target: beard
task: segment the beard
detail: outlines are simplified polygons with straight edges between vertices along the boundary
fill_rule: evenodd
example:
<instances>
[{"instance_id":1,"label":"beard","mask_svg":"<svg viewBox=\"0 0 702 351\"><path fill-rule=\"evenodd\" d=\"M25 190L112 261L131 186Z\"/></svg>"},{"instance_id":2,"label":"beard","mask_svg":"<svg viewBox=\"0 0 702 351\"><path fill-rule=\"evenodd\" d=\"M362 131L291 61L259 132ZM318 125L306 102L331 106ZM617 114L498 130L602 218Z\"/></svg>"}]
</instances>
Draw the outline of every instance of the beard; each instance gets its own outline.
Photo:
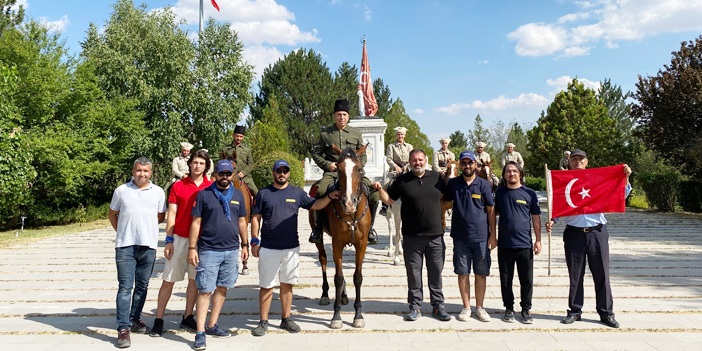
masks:
<instances>
[{"instance_id":1,"label":"beard","mask_svg":"<svg viewBox=\"0 0 702 351\"><path fill-rule=\"evenodd\" d=\"M216 181L216 183L219 187L224 188L228 187L229 186L231 182L228 179L224 178Z\"/></svg>"},{"instance_id":2,"label":"beard","mask_svg":"<svg viewBox=\"0 0 702 351\"><path fill-rule=\"evenodd\" d=\"M520 179L518 178L514 178L516 179L507 179L507 183L510 184L518 184L520 183Z\"/></svg>"},{"instance_id":3,"label":"beard","mask_svg":"<svg viewBox=\"0 0 702 351\"><path fill-rule=\"evenodd\" d=\"M412 167L411 168L411 172L415 175L421 175L424 170L424 166L414 166Z\"/></svg>"},{"instance_id":4,"label":"beard","mask_svg":"<svg viewBox=\"0 0 702 351\"><path fill-rule=\"evenodd\" d=\"M476 169L472 168L467 168L469 169L463 169L463 175L467 177L471 177L476 173Z\"/></svg>"},{"instance_id":5,"label":"beard","mask_svg":"<svg viewBox=\"0 0 702 351\"><path fill-rule=\"evenodd\" d=\"M287 183L287 179L286 179L283 177L274 177L274 182L279 185L285 185Z\"/></svg>"}]
</instances>

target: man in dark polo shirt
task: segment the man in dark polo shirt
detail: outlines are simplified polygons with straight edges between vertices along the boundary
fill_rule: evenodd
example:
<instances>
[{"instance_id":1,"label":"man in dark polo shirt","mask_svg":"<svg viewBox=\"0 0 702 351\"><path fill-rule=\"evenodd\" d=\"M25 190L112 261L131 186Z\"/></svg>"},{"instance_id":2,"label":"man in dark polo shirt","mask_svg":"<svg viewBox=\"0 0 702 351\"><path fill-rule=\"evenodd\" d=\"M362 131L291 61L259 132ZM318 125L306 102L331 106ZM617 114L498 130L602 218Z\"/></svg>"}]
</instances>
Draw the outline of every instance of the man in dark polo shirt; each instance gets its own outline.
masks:
<instances>
[{"instance_id":1,"label":"man in dark polo shirt","mask_svg":"<svg viewBox=\"0 0 702 351\"><path fill-rule=\"evenodd\" d=\"M498 260L500 276L502 298L505 309L504 322L514 322L514 301L513 286L514 268L516 263L520 283L521 297L521 312L522 322L526 324L534 323L530 313L533 290L533 266L534 254L539 254L541 250L541 236L540 209L536 193L531 189L523 186L524 170L517 162L509 161L504 168L502 175L505 180L506 185L497 189L495 197L495 211L499 218L498 243ZM533 245L531 234L532 222L536 239Z\"/></svg>"},{"instance_id":2,"label":"man in dark polo shirt","mask_svg":"<svg viewBox=\"0 0 702 351\"><path fill-rule=\"evenodd\" d=\"M273 166L273 183L258 192L252 212L252 238L251 242L252 254L259 258L258 265L260 290L259 295L260 319L259 325L251 331L254 336L262 336L266 334L268 327L268 316L274 288L278 277L280 284L280 296L282 312L281 328L291 333L298 333L301 329L291 318L292 289L294 284L298 284L299 272L299 257L298 212L300 207L310 210L317 210L325 208L333 198L338 198L341 193L337 190L318 200L310 196L302 189L288 183L290 168L288 162L284 160L276 160ZM261 227L261 235L260 240L258 233ZM260 225L263 218L263 226Z\"/></svg>"},{"instance_id":3,"label":"man in dark polo shirt","mask_svg":"<svg viewBox=\"0 0 702 351\"><path fill-rule=\"evenodd\" d=\"M380 182L374 182L373 186L379 191L380 199L389 206L399 199L402 199L401 213L402 221L403 246L405 263L408 279L408 300L410 312L404 317L406 321L416 321L421 314L419 310L423 299L422 267L425 256L427 261L427 267L428 283L432 308L432 316L442 321L447 321L452 318L445 312L441 273L443 269L445 258L445 245L443 237L444 232L441 220L441 194L446 185L438 172L425 170L427 161L425 152L420 149L415 149L410 152L409 161L412 171L399 176L391 188L389 193L382 189Z\"/></svg>"},{"instance_id":4,"label":"man in dark polo shirt","mask_svg":"<svg viewBox=\"0 0 702 351\"><path fill-rule=\"evenodd\" d=\"M229 337L230 333L218 326L217 321L223 305L228 288L233 288L238 277L239 243L243 242L241 255L243 260L248 259L248 247L246 219L247 214L243 194L231 184L232 177L236 172L236 168L229 160L219 160L215 169L215 182L209 187L199 192L193 205L188 259L189 263L196 267L196 285L199 292L196 300L197 330L194 347L195 351L206 349L205 334L223 338ZM212 302L210 318L206 328L205 324L212 294Z\"/></svg>"},{"instance_id":5,"label":"man in dark polo shirt","mask_svg":"<svg viewBox=\"0 0 702 351\"><path fill-rule=\"evenodd\" d=\"M466 150L461 153L459 158L462 176L451 179L442 193L445 201L453 202L453 209L451 231L451 236L454 241L454 255L453 259L454 271L458 276L458 284L464 308L459 314L458 319L465 322L471 317L470 300L470 282L469 277L472 263L475 280L476 315L480 321L490 322L489 314L484 310L483 305L486 288L486 278L489 274L490 268L490 251L497 246L495 222L494 203L491 183L477 176L477 163L473 152Z\"/></svg>"}]
</instances>

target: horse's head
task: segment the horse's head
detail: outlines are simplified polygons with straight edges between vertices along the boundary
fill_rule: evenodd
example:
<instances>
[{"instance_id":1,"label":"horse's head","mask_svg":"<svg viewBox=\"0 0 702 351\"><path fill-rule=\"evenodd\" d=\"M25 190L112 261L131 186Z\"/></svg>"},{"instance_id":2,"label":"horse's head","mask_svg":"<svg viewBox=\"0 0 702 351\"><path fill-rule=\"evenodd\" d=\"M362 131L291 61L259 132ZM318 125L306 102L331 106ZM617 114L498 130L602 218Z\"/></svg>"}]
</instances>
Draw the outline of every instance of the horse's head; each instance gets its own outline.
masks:
<instances>
[{"instance_id":1,"label":"horse's head","mask_svg":"<svg viewBox=\"0 0 702 351\"><path fill-rule=\"evenodd\" d=\"M446 170L444 176L444 181L447 183L449 180L458 176L461 174L461 170L459 166L459 162L457 161L453 161L449 160L446 164Z\"/></svg>"},{"instance_id":2,"label":"horse's head","mask_svg":"<svg viewBox=\"0 0 702 351\"><path fill-rule=\"evenodd\" d=\"M224 160L225 159L231 161L234 170L234 174L233 181L234 182L236 187L239 187L239 178L238 176L236 156L237 156L236 151L232 151L232 155L228 156L226 154L224 151L220 151L220 160ZM214 164L213 167L215 167Z\"/></svg>"},{"instance_id":3,"label":"horse's head","mask_svg":"<svg viewBox=\"0 0 702 351\"><path fill-rule=\"evenodd\" d=\"M486 161L482 162L478 161L478 165L479 169L477 176L486 180L490 181L491 179L492 169L491 162Z\"/></svg>"},{"instance_id":4,"label":"horse's head","mask_svg":"<svg viewBox=\"0 0 702 351\"><path fill-rule=\"evenodd\" d=\"M360 156L366 151L368 144L365 145L358 150L354 150L350 147L343 150L343 151L333 144L332 148L339 156L337 163L338 180L340 185L342 196L340 200L345 213L349 214L357 212L357 206L361 200L363 193L361 190L361 186L363 175L363 169Z\"/></svg>"}]
</instances>

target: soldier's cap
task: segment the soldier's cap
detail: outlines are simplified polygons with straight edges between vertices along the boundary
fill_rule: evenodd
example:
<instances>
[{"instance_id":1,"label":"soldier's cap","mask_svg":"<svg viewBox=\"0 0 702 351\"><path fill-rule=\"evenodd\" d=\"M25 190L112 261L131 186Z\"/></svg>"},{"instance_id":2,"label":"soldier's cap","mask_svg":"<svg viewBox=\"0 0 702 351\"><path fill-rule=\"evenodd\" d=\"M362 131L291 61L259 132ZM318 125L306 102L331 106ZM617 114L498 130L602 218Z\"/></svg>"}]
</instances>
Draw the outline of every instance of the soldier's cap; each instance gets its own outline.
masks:
<instances>
[{"instance_id":1,"label":"soldier's cap","mask_svg":"<svg viewBox=\"0 0 702 351\"><path fill-rule=\"evenodd\" d=\"M578 149L576 149L572 151L570 156L572 157L576 156L580 156L587 159L587 156L585 151Z\"/></svg>"},{"instance_id":2,"label":"soldier's cap","mask_svg":"<svg viewBox=\"0 0 702 351\"><path fill-rule=\"evenodd\" d=\"M401 133L406 134L407 130L407 128L403 127L396 127L393 129L396 134L399 133Z\"/></svg>"},{"instance_id":3,"label":"soldier's cap","mask_svg":"<svg viewBox=\"0 0 702 351\"><path fill-rule=\"evenodd\" d=\"M335 113L339 111L344 111L348 113L349 113L349 104L348 100L344 99L340 99L335 101L334 112Z\"/></svg>"},{"instance_id":4,"label":"soldier's cap","mask_svg":"<svg viewBox=\"0 0 702 351\"><path fill-rule=\"evenodd\" d=\"M486 147L486 143L482 142L477 142L476 145L476 147L484 147L482 148Z\"/></svg>"},{"instance_id":5,"label":"soldier's cap","mask_svg":"<svg viewBox=\"0 0 702 351\"><path fill-rule=\"evenodd\" d=\"M508 143L504 146L507 147L515 147L515 144L512 143Z\"/></svg>"},{"instance_id":6,"label":"soldier's cap","mask_svg":"<svg viewBox=\"0 0 702 351\"><path fill-rule=\"evenodd\" d=\"M280 168L283 167L288 167L286 168L290 169L288 162L282 159L278 159L280 160L275 161L273 167L273 171L275 171Z\"/></svg>"},{"instance_id":7,"label":"soldier's cap","mask_svg":"<svg viewBox=\"0 0 702 351\"><path fill-rule=\"evenodd\" d=\"M245 135L246 129L246 127L245 126L241 126L237 125L236 127L235 125L234 132L232 133L239 134Z\"/></svg>"},{"instance_id":8,"label":"soldier's cap","mask_svg":"<svg viewBox=\"0 0 702 351\"><path fill-rule=\"evenodd\" d=\"M180 145L181 149L187 150L191 150L193 147L193 145L187 142L181 142Z\"/></svg>"},{"instance_id":9,"label":"soldier's cap","mask_svg":"<svg viewBox=\"0 0 702 351\"><path fill-rule=\"evenodd\" d=\"M466 151L462 151L460 154L459 160L463 160L465 158L471 159L472 161L476 161L476 159L473 152L468 150L464 150Z\"/></svg>"},{"instance_id":10,"label":"soldier's cap","mask_svg":"<svg viewBox=\"0 0 702 351\"><path fill-rule=\"evenodd\" d=\"M568 156L566 155L571 155L571 152L570 151L566 151L565 150L564 155Z\"/></svg>"},{"instance_id":11,"label":"soldier's cap","mask_svg":"<svg viewBox=\"0 0 702 351\"><path fill-rule=\"evenodd\" d=\"M451 140L450 138L447 137L439 139L440 143L441 142L445 141L450 144Z\"/></svg>"},{"instance_id":12,"label":"soldier's cap","mask_svg":"<svg viewBox=\"0 0 702 351\"><path fill-rule=\"evenodd\" d=\"M215 172L217 173L227 171L234 172L234 169L232 164L231 161L227 160L219 160L216 165Z\"/></svg>"}]
</instances>

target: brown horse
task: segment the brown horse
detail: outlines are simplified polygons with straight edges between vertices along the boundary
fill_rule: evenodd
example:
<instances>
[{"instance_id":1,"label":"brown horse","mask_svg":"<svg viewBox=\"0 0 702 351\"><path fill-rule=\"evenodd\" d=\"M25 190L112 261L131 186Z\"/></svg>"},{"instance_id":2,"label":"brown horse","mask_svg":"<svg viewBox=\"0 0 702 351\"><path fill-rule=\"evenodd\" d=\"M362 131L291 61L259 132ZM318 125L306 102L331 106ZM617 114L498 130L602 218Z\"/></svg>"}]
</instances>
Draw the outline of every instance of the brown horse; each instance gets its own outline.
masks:
<instances>
[{"instance_id":1,"label":"brown horse","mask_svg":"<svg viewBox=\"0 0 702 351\"><path fill-rule=\"evenodd\" d=\"M458 161L447 161L446 168L444 175L444 182L447 183L451 179L461 175L462 172ZM446 219L445 221L447 211L452 209L452 203L442 206L442 224L443 228L446 228Z\"/></svg>"},{"instance_id":2,"label":"brown horse","mask_svg":"<svg viewBox=\"0 0 702 351\"><path fill-rule=\"evenodd\" d=\"M363 176L360 156L365 152L368 144L357 150L347 148L342 151L336 145L332 145L333 149L339 156L337 163L338 182L341 190L341 198L332 200L325 210L330 225L324 231L332 237L332 245L335 268L334 282L336 291L334 307L334 314L330 325L331 329L340 329L343 325L340 313L342 304L348 304L345 281L342 270L342 258L344 247L348 245L353 245L356 253L353 280L356 292L356 299L354 304L355 312L353 327L360 328L366 327L361 311L362 266L367 245L367 238L370 227L371 217L369 210L369 199L363 187ZM326 305L330 303L328 295L329 286L326 273L327 257L323 242L317 244L323 279L322 294L319 305ZM313 211L310 211L310 225L314 228L315 224ZM315 191L316 184L311 191Z\"/></svg>"},{"instance_id":3,"label":"brown horse","mask_svg":"<svg viewBox=\"0 0 702 351\"><path fill-rule=\"evenodd\" d=\"M486 180L490 183L494 194L494 192L498 184L495 184L495 183L492 178L492 160L488 161L490 162L482 162L478 161L478 171L479 169L477 176Z\"/></svg>"},{"instance_id":4,"label":"brown horse","mask_svg":"<svg viewBox=\"0 0 702 351\"><path fill-rule=\"evenodd\" d=\"M253 201L250 191L248 187L238 175L236 157L236 151L231 156L227 157L225 153L222 150L220 153L220 159L226 159L232 162L234 169L233 186L241 191L244 196L246 210L248 215L245 218L247 231L250 221L251 209ZM247 260L242 261L242 275L249 275L249 270L247 264Z\"/></svg>"}]
</instances>

